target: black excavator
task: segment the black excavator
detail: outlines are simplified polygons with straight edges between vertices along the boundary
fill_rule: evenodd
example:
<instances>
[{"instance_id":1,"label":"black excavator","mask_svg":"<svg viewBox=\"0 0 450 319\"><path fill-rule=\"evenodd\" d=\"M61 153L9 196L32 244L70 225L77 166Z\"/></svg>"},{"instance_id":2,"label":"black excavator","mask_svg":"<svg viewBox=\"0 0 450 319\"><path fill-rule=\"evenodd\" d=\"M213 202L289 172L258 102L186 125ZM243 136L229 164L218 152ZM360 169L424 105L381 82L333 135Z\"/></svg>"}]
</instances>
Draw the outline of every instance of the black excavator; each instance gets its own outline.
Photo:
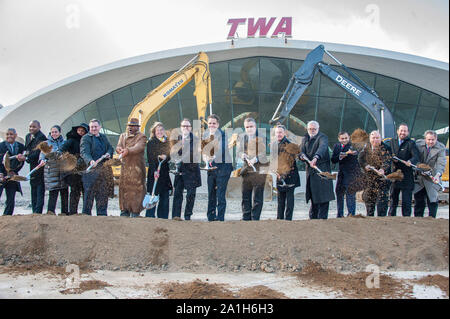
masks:
<instances>
[{"instance_id":1,"label":"black excavator","mask_svg":"<svg viewBox=\"0 0 450 319\"><path fill-rule=\"evenodd\" d=\"M304 92L312 82L317 71L321 72L324 75L350 95L353 96L362 107L367 110L374 120L383 139L395 137L395 123L392 114L380 98L373 88L371 88L356 75L327 51L325 49L323 45L320 45L309 53L301 67L295 72L290 80L288 85L272 118L269 124L281 123L285 120ZM350 75L355 80L350 79L334 69L323 61L324 52L329 56Z\"/></svg>"}]
</instances>

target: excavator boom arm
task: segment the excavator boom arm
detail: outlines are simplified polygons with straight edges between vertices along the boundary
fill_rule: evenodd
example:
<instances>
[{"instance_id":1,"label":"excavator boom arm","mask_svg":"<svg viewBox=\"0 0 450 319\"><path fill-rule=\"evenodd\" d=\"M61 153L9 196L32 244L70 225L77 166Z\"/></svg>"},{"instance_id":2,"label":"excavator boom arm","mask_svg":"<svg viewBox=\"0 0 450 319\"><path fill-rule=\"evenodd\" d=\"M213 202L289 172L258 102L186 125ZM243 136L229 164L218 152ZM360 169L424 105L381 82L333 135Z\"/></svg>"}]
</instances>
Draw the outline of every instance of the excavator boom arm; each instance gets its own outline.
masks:
<instances>
[{"instance_id":1,"label":"excavator boom arm","mask_svg":"<svg viewBox=\"0 0 450 319\"><path fill-rule=\"evenodd\" d=\"M204 121L207 106L212 104L211 83L211 79L209 69L209 63L208 56L203 52L201 52L184 66L173 74L156 88L149 93L143 100L134 106L129 116L129 120L132 118L138 118L141 125L141 131L144 132L148 120L185 86L193 79L195 80L195 87L194 96L196 97L197 105L198 119Z\"/></svg>"},{"instance_id":2,"label":"excavator boom arm","mask_svg":"<svg viewBox=\"0 0 450 319\"><path fill-rule=\"evenodd\" d=\"M356 99L358 103L366 109L372 117L381 133L382 138L391 138L395 136L395 124L392 114L382 101L381 101L373 90L367 90L368 86L364 84L363 86L352 81L342 74L323 62L323 54L326 52L322 44L309 53L304 62L297 72L294 73L288 86L280 100L280 103L270 123L283 122L288 116L291 111L305 91L312 82L317 71L319 71L338 86ZM276 116L281 108L280 115Z\"/></svg>"}]
</instances>

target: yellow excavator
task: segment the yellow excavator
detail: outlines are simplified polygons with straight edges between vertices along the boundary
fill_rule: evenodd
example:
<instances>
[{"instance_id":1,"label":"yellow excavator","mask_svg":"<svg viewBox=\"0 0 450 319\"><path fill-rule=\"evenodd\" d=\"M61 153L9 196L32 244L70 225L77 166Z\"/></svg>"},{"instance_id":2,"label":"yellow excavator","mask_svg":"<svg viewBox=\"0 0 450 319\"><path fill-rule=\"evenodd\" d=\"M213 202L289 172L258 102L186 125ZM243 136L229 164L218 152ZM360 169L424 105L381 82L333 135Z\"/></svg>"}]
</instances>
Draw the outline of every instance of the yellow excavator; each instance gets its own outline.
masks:
<instances>
[{"instance_id":1,"label":"yellow excavator","mask_svg":"<svg viewBox=\"0 0 450 319\"><path fill-rule=\"evenodd\" d=\"M129 119L134 118L138 118L141 125L141 131L144 132L146 124L151 117L165 104L193 79L195 79L195 90L193 94L196 98L197 103L198 119L204 122L207 106L209 105L211 111L212 104L211 79L209 68L209 59L205 52L200 52L180 69L147 95L144 99L135 106L129 115Z\"/></svg>"},{"instance_id":2,"label":"yellow excavator","mask_svg":"<svg viewBox=\"0 0 450 319\"><path fill-rule=\"evenodd\" d=\"M206 110L208 105L212 114L212 101L211 78L209 67L209 59L206 53L200 52L156 88L151 91L144 99L134 106L129 116L128 121L132 118L138 118L140 123L140 129L144 134L146 125L149 119L160 109L184 87L194 78L195 84L195 89L193 94L196 98L198 119L203 123L205 123ZM112 166L115 179L120 178L120 166Z\"/></svg>"}]
</instances>

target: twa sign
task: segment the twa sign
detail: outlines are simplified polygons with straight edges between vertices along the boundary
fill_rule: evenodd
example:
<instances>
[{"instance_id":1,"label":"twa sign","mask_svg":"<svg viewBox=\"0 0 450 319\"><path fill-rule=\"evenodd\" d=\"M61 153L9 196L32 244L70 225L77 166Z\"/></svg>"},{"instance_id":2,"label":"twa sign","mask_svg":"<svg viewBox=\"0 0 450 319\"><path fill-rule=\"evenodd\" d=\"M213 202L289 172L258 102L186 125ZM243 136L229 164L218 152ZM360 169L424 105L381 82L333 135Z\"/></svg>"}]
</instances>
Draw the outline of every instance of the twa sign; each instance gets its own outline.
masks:
<instances>
[{"instance_id":1,"label":"twa sign","mask_svg":"<svg viewBox=\"0 0 450 319\"><path fill-rule=\"evenodd\" d=\"M256 34L259 30L259 37L266 37L272 27L276 26L273 30L271 37L276 38L280 34L285 34L285 37L292 37L292 17L285 17L281 18L277 24L275 22L277 18L271 17L267 22L267 18L258 18L255 22L255 18L233 18L228 20L227 24L230 25L230 30L228 34L227 39L233 39L238 29L239 25L243 25L247 24L247 38L254 38Z\"/></svg>"}]
</instances>

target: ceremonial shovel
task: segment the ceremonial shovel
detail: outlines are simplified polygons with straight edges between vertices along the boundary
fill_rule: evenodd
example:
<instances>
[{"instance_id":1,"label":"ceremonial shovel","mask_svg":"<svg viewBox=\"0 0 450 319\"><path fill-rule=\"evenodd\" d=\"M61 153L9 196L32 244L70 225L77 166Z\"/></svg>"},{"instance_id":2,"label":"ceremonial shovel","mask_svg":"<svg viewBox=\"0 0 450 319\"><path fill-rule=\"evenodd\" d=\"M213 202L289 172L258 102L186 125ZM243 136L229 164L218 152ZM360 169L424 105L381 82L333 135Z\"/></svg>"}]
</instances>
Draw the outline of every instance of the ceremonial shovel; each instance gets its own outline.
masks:
<instances>
[{"instance_id":1,"label":"ceremonial shovel","mask_svg":"<svg viewBox=\"0 0 450 319\"><path fill-rule=\"evenodd\" d=\"M157 170L155 175L153 187L151 196L149 193L146 194L142 203L142 205L145 209L149 209L154 208L157 204L159 200L159 195L155 195L155 192L157 184L159 177L161 166L164 161L164 160L160 161L158 157L158 162L159 162Z\"/></svg>"},{"instance_id":2,"label":"ceremonial shovel","mask_svg":"<svg viewBox=\"0 0 450 319\"><path fill-rule=\"evenodd\" d=\"M336 179L336 174L332 174L328 172L323 172L316 166L312 166L311 162L304 154L300 156L302 158L308 162L309 166L313 168L319 173L318 175L323 178L330 180L332 180Z\"/></svg>"}]
</instances>

